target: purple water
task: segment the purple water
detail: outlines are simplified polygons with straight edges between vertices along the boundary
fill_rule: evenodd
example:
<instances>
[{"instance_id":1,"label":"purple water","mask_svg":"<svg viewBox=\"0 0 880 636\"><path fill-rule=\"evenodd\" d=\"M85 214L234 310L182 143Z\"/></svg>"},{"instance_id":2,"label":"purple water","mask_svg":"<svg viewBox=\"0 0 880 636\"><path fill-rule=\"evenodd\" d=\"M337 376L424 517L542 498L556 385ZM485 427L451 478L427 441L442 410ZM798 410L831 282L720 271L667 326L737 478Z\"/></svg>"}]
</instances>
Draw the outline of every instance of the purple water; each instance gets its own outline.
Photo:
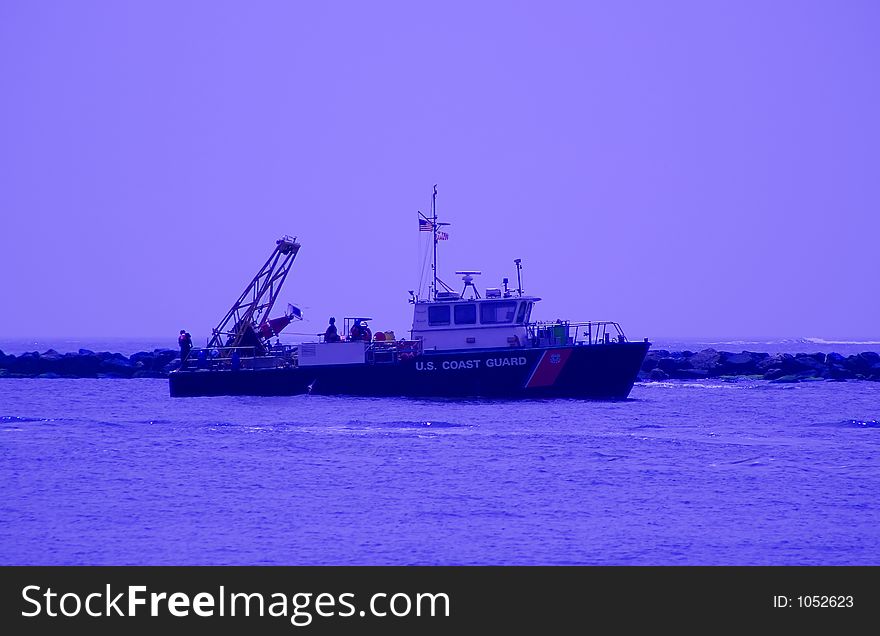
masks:
<instances>
[{"instance_id":1,"label":"purple water","mask_svg":"<svg viewBox=\"0 0 880 636\"><path fill-rule=\"evenodd\" d=\"M637 384L628 402L600 403L571 400L509 402L309 397L169 399L166 380L0 379L0 562L4 564L880 564L880 382L813 382L785 386L752 380Z\"/></svg>"}]
</instances>

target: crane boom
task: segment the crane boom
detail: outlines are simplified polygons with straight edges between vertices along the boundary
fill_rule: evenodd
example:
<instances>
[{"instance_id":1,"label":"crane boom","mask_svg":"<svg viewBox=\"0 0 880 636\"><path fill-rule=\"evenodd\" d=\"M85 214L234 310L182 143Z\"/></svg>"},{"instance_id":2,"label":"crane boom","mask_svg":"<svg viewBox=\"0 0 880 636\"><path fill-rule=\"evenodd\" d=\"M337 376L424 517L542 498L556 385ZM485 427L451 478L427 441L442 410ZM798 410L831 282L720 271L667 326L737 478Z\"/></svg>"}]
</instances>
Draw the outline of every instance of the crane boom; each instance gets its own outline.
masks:
<instances>
[{"instance_id":1,"label":"crane boom","mask_svg":"<svg viewBox=\"0 0 880 636\"><path fill-rule=\"evenodd\" d=\"M300 247L295 238L285 236L277 240L274 251L212 333L207 347L228 347L251 346L258 348L263 344L258 329L268 318Z\"/></svg>"}]
</instances>

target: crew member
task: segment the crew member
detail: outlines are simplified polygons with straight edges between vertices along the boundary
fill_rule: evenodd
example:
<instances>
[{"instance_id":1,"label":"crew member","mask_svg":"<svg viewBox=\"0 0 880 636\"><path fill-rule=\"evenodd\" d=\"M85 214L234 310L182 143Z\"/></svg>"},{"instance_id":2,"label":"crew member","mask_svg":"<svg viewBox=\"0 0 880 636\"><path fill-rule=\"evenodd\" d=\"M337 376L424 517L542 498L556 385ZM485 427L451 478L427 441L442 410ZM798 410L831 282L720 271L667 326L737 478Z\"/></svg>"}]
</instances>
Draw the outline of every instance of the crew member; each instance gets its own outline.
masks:
<instances>
[{"instance_id":1,"label":"crew member","mask_svg":"<svg viewBox=\"0 0 880 636\"><path fill-rule=\"evenodd\" d=\"M362 323L361 328L362 335L362 339L367 342L370 342L372 338L372 333L366 323Z\"/></svg>"},{"instance_id":2,"label":"crew member","mask_svg":"<svg viewBox=\"0 0 880 636\"><path fill-rule=\"evenodd\" d=\"M354 341L358 340L362 338L361 324L361 320L356 320L349 332L348 337L349 341Z\"/></svg>"},{"instance_id":3,"label":"crew member","mask_svg":"<svg viewBox=\"0 0 880 636\"><path fill-rule=\"evenodd\" d=\"M180 330L178 341L180 349L181 367L183 367L193 347L191 335L184 330Z\"/></svg>"},{"instance_id":4,"label":"crew member","mask_svg":"<svg viewBox=\"0 0 880 636\"><path fill-rule=\"evenodd\" d=\"M338 333L337 329L335 325L335 317L331 317L329 320L329 325L325 332L324 337L324 342L339 342L341 339Z\"/></svg>"}]
</instances>

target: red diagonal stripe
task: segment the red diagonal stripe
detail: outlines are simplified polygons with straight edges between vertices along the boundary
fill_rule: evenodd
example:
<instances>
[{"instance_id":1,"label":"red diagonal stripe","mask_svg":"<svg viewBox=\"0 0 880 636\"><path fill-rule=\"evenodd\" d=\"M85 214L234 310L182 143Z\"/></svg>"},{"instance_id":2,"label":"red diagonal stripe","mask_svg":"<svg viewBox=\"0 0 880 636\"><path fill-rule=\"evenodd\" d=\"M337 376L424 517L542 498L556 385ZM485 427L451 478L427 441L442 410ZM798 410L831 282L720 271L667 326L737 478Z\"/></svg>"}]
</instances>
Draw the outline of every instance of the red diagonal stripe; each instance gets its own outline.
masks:
<instances>
[{"instance_id":1,"label":"red diagonal stripe","mask_svg":"<svg viewBox=\"0 0 880 636\"><path fill-rule=\"evenodd\" d=\"M556 381L572 352L572 348L566 348L562 349L552 349L545 351L539 360L531 376L526 384L526 388L530 388L552 386Z\"/></svg>"}]
</instances>

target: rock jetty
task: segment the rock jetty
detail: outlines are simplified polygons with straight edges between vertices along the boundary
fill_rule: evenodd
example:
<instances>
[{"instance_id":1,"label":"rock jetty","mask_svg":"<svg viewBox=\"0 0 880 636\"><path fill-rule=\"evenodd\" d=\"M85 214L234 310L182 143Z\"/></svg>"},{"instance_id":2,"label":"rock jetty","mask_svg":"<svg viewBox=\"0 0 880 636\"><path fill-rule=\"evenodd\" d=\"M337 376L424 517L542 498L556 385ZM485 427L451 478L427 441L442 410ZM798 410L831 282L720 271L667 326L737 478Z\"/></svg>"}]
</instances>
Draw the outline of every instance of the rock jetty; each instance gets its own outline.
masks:
<instances>
[{"instance_id":1,"label":"rock jetty","mask_svg":"<svg viewBox=\"0 0 880 636\"><path fill-rule=\"evenodd\" d=\"M836 353L818 353L774 354L744 351L736 353L706 349L698 352L682 351L651 350L647 355L638 378L644 381L660 381L670 379L698 379L746 376L778 383L820 380L880 380L880 353L867 352L846 356Z\"/></svg>"},{"instance_id":2,"label":"rock jetty","mask_svg":"<svg viewBox=\"0 0 880 636\"><path fill-rule=\"evenodd\" d=\"M706 349L698 352L655 350L649 351L639 374L640 381L691 380L745 376L779 383L821 380L869 380L880 381L880 354L872 351L846 356L835 353L771 354L745 351L736 353ZM180 366L179 351L170 349L156 349L151 352L139 352L127 357L119 353L98 352L82 349L75 353L60 353L51 349L42 353L32 352L15 355L7 355L0 351L0 377L83 378L166 378L169 372Z\"/></svg>"},{"instance_id":3,"label":"rock jetty","mask_svg":"<svg viewBox=\"0 0 880 636\"><path fill-rule=\"evenodd\" d=\"M170 371L179 366L179 351L170 349L156 349L151 352L139 352L127 357L119 353L98 352L82 349L75 353L59 353L52 348L42 353L32 352L17 355L7 355L0 351L0 377L83 378L165 378Z\"/></svg>"}]
</instances>

